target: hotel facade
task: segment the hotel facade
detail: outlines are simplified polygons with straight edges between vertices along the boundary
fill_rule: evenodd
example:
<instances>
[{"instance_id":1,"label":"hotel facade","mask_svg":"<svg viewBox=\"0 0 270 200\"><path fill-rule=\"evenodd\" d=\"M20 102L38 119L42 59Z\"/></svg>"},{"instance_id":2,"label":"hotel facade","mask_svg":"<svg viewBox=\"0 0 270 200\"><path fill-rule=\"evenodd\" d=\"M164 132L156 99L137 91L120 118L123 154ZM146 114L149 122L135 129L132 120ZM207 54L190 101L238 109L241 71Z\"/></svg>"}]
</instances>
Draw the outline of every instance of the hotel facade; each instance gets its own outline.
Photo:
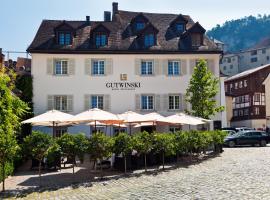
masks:
<instances>
[{"instance_id":1,"label":"hotel facade","mask_svg":"<svg viewBox=\"0 0 270 200\"><path fill-rule=\"evenodd\" d=\"M73 114L77 114L88 109L97 107L115 113L121 113L130 110L144 114L152 112L157 112L166 116L189 109L190 105L185 102L184 96L197 61L202 58L207 60L209 68L216 77L220 79L219 62L221 52L215 44L205 34L205 29L197 22L195 23L188 15L162 14L133 12L118 10L118 3L113 3L112 17L110 12L104 11L104 21L91 21L88 15L85 21L75 21L43 20L35 37L28 49L32 56L33 96L34 110L35 116L51 109L55 109ZM213 119L213 126L217 127L226 126L226 113L218 113ZM89 126L82 125L68 128L68 132L85 132L88 136L90 132ZM221 83L221 92L215 97L219 105L225 102L223 86ZM168 131L175 127L157 127L161 131ZM133 129L133 133L141 130Z\"/></svg>"}]
</instances>

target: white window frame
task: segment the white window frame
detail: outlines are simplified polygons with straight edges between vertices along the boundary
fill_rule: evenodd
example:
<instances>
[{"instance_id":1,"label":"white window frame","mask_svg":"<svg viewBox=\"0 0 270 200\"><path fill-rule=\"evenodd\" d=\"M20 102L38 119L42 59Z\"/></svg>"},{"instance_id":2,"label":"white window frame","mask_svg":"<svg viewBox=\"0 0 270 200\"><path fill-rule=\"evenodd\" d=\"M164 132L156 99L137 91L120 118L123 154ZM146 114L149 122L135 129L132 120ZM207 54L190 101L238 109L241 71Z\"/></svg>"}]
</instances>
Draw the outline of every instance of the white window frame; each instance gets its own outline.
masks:
<instances>
[{"instance_id":1,"label":"white window frame","mask_svg":"<svg viewBox=\"0 0 270 200\"><path fill-rule=\"evenodd\" d=\"M61 76L69 75L68 74L68 60L64 59L62 60L55 60L54 67L54 75ZM60 74L57 69L57 64L60 63ZM64 63L66 63L66 66L63 66ZM63 68L66 67L66 69Z\"/></svg>"},{"instance_id":2,"label":"white window frame","mask_svg":"<svg viewBox=\"0 0 270 200\"><path fill-rule=\"evenodd\" d=\"M66 127L57 127L55 131L55 137L60 137L64 134L68 132L68 128Z\"/></svg>"},{"instance_id":3,"label":"white window frame","mask_svg":"<svg viewBox=\"0 0 270 200\"><path fill-rule=\"evenodd\" d=\"M154 75L154 62L151 60L143 60L141 61L140 72L141 76L150 76ZM147 73L143 73L143 63L145 63L145 68L146 66L145 72ZM149 72L150 64L151 62L151 72Z\"/></svg>"},{"instance_id":4,"label":"white window frame","mask_svg":"<svg viewBox=\"0 0 270 200\"><path fill-rule=\"evenodd\" d=\"M97 108L103 110L104 110L104 95L91 95L90 103L90 107L93 108ZM95 107L93 107L93 98L97 98L97 106ZM101 98L101 102L100 100Z\"/></svg>"},{"instance_id":5,"label":"white window frame","mask_svg":"<svg viewBox=\"0 0 270 200\"><path fill-rule=\"evenodd\" d=\"M171 76L178 76L182 74L181 67L181 61L177 60L169 60L168 63L168 70L167 68L168 72L168 75ZM172 73L170 73L169 67L170 69L170 64L172 64ZM177 71L177 66L178 68L178 74Z\"/></svg>"},{"instance_id":6,"label":"white window frame","mask_svg":"<svg viewBox=\"0 0 270 200\"><path fill-rule=\"evenodd\" d=\"M68 110L68 99L67 95L57 95L53 96L54 109L55 108L57 110L65 112ZM56 99L59 98L59 100ZM59 105L56 104L60 103L59 104ZM63 104L65 103L66 105Z\"/></svg>"},{"instance_id":7,"label":"white window frame","mask_svg":"<svg viewBox=\"0 0 270 200\"><path fill-rule=\"evenodd\" d=\"M105 60L93 60L92 63L92 67L91 74L95 76L101 76L105 75L105 67L106 63ZM95 70L95 64L97 64L97 73ZM102 65L103 62L103 70L101 69Z\"/></svg>"},{"instance_id":8,"label":"white window frame","mask_svg":"<svg viewBox=\"0 0 270 200\"><path fill-rule=\"evenodd\" d=\"M168 106L169 110L180 110L181 106L180 104L181 100L181 96L179 95L173 94L169 94L168 101L169 105ZM176 99L177 97L179 98L178 101L178 107L176 103L177 102ZM170 100L170 99L173 98L172 106Z\"/></svg>"},{"instance_id":9,"label":"white window frame","mask_svg":"<svg viewBox=\"0 0 270 200\"><path fill-rule=\"evenodd\" d=\"M153 95L141 95L141 110L154 110L155 108L155 100ZM146 97L146 108L143 107L143 97ZM150 98L152 98L152 109L150 106Z\"/></svg>"}]
</instances>

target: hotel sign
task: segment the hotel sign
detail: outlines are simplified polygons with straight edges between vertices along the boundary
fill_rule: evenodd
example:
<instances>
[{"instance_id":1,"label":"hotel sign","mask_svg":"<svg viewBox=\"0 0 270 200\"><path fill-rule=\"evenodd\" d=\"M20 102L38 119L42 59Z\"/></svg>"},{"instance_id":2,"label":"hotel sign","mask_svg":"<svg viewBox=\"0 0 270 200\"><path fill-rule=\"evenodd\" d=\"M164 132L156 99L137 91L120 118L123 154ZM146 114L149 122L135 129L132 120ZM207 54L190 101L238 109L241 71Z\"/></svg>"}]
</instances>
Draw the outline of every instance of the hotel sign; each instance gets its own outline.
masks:
<instances>
[{"instance_id":1,"label":"hotel sign","mask_svg":"<svg viewBox=\"0 0 270 200\"><path fill-rule=\"evenodd\" d=\"M136 90L136 89L141 87L141 83L139 82L107 82L106 84L106 88L109 88L113 90Z\"/></svg>"}]
</instances>

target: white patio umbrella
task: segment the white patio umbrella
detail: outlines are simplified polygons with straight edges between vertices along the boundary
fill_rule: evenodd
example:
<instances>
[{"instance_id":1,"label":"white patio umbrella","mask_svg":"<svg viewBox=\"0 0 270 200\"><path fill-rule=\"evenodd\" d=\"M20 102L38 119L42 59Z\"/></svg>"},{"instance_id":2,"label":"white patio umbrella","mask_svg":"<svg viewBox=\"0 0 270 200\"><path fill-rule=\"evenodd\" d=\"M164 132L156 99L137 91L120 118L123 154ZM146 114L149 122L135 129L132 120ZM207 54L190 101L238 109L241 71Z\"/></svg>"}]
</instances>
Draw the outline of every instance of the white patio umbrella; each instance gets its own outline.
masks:
<instances>
[{"instance_id":1,"label":"white patio umbrella","mask_svg":"<svg viewBox=\"0 0 270 200\"><path fill-rule=\"evenodd\" d=\"M115 114L102 110L97 108L93 108L78 114L71 118L68 122L82 123L86 123L93 122L96 130L97 122L104 123L108 125L120 123L124 120L119 119Z\"/></svg>"},{"instance_id":2,"label":"white patio umbrella","mask_svg":"<svg viewBox=\"0 0 270 200\"><path fill-rule=\"evenodd\" d=\"M53 137L55 134L55 126L64 126L73 124L66 121L70 119L74 116L73 115L58 111L59 110L51 110L42 114L26 120L21 122L23 123L21 124L27 124L27 123L31 124L35 126L44 126L53 127Z\"/></svg>"},{"instance_id":3,"label":"white patio umbrella","mask_svg":"<svg viewBox=\"0 0 270 200\"><path fill-rule=\"evenodd\" d=\"M207 122L200 119L201 118L193 117L193 116L182 113L176 113L176 114L166 117L166 121L169 123L174 124L182 124L193 125L197 125L206 123Z\"/></svg>"},{"instance_id":4,"label":"white patio umbrella","mask_svg":"<svg viewBox=\"0 0 270 200\"><path fill-rule=\"evenodd\" d=\"M131 125L135 123L147 122L147 120L144 115L131 111L128 111L117 115L119 119L123 120L123 123L125 123L129 125L129 132L131 135Z\"/></svg>"}]
</instances>

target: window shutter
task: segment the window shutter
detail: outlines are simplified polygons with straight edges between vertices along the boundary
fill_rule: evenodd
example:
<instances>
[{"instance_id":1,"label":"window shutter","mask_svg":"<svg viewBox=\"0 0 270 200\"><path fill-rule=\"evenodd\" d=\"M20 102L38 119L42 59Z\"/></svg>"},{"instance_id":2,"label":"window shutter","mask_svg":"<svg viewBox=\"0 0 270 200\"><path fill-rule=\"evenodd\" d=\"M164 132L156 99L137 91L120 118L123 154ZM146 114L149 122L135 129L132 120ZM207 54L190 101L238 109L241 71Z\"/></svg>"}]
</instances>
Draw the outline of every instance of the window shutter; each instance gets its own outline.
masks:
<instances>
[{"instance_id":1,"label":"window shutter","mask_svg":"<svg viewBox=\"0 0 270 200\"><path fill-rule=\"evenodd\" d=\"M187 73L187 61L185 60L181 60L180 63L181 75L186 75Z\"/></svg>"},{"instance_id":2,"label":"window shutter","mask_svg":"<svg viewBox=\"0 0 270 200\"><path fill-rule=\"evenodd\" d=\"M85 59L85 74L87 75L91 75L91 59Z\"/></svg>"},{"instance_id":3,"label":"window shutter","mask_svg":"<svg viewBox=\"0 0 270 200\"><path fill-rule=\"evenodd\" d=\"M142 110L141 109L141 101L140 103L141 99L140 100L141 96L140 94L136 94L135 97L135 109L138 111Z\"/></svg>"},{"instance_id":4,"label":"window shutter","mask_svg":"<svg viewBox=\"0 0 270 200\"><path fill-rule=\"evenodd\" d=\"M50 110L54 109L54 96L52 95L48 95L47 102L47 109Z\"/></svg>"},{"instance_id":5,"label":"window shutter","mask_svg":"<svg viewBox=\"0 0 270 200\"><path fill-rule=\"evenodd\" d=\"M168 76L168 61L169 60L165 59L163 61L163 74L167 76Z\"/></svg>"},{"instance_id":6,"label":"window shutter","mask_svg":"<svg viewBox=\"0 0 270 200\"><path fill-rule=\"evenodd\" d=\"M180 97L181 101L181 104L183 112L184 111L188 109L187 107L187 103L185 99L185 94L181 94L181 99Z\"/></svg>"},{"instance_id":7,"label":"window shutter","mask_svg":"<svg viewBox=\"0 0 270 200\"><path fill-rule=\"evenodd\" d=\"M94 59L91 59L91 65L90 70L90 74L93 75L94 69Z\"/></svg>"},{"instance_id":8,"label":"window shutter","mask_svg":"<svg viewBox=\"0 0 270 200\"><path fill-rule=\"evenodd\" d=\"M71 95L67 95L67 112L72 112L73 110L73 96Z\"/></svg>"},{"instance_id":9,"label":"window shutter","mask_svg":"<svg viewBox=\"0 0 270 200\"><path fill-rule=\"evenodd\" d=\"M160 106L160 97L161 99L160 95L155 95L155 110L158 111L161 109Z\"/></svg>"},{"instance_id":10,"label":"window shutter","mask_svg":"<svg viewBox=\"0 0 270 200\"><path fill-rule=\"evenodd\" d=\"M68 59L68 74L70 75L74 75L75 73L75 59Z\"/></svg>"},{"instance_id":11,"label":"window shutter","mask_svg":"<svg viewBox=\"0 0 270 200\"><path fill-rule=\"evenodd\" d=\"M190 71L190 75L192 75L194 73L194 69L196 65L196 59L192 59L191 61L190 59L190 65L189 69Z\"/></svg>"},{"instance_id":12,"label":"window shutter","mask_svg":"<svg viewBox=\"0 0 270 200\"><path fill-rule=\"evenodd\" d=\"M111 110L111 100L110 95L104 95L104 110L109 111Z\"/></svg>"},{"instance_id":13,"label":"window shutter","mask_svg":"<svg viewBox=\"0 0 270 200\"><path fill-rule=\"evenodd\" d=\"M105 69L105 73L106 75L110 75L113 74L113 59L109 58L110 59L106 59L105 62L105 67L106 65Z\"/></svg>"},{"instance_id":14,"label":"window shutter","mask_svg":"<svg viewBox=\"0 0 270 200\"><path fill-rule=\"evenodd\" d=\"M84 98L84 103L85 107L84 108L85 110L89 110L91 108L91 104L90 99L91 101L91 96L89 95L85 95Z\"/></svg>"},{"instance_id":15,"label":"window shutter","mask_svg":"<svg viewBox=\"0 0 270 200\"><path fill-rule=\"evenodd\" d=\"M215 75L215 67L214 60L212 60L208 59L207 62L208 69Z\"/></svg>"},{"instance_id":16,"label":"window shutter","mask_svg":"<svg viewBox=\"0 0 270 200\"><path fill-rule=\"evenodd\" d=\"M161 71L160 70L160 60L156 59L154 61L154 70L153 68L154 72L153 71L154 75L159 75L163 72Z\"/></svg>"},{"instance_id":17,"label":"window shutter","mask_svg":"<svg viewBox=\"0 0 270 200\"><path fill-rule=\"evenodd\" d=\"M162 101L163 99L162 103L163 107L162 110L164 111L168 111L169 107L169 95L167 94L163 94L162 97Z\"/></svg>"},{"instance_id":18,"label":"window shutter","mask_svg":"<svg viewBox=\"0 0 270 200\"><path fill-rule=\"evenodd\" d=\"M135 59L135 75L141 75L141 59Z\"/></svg>"},{"instance_id":19,"label":"window shutter","mask_svg":"<svg viewBox=\"0 0 270 200\"><path fill-rule=\"evenodd\" d=\"M52 58L48 58L47 61L47 74L49 75L53 75L54 73L54 60Z\"/></svg>"}]
</instances>

